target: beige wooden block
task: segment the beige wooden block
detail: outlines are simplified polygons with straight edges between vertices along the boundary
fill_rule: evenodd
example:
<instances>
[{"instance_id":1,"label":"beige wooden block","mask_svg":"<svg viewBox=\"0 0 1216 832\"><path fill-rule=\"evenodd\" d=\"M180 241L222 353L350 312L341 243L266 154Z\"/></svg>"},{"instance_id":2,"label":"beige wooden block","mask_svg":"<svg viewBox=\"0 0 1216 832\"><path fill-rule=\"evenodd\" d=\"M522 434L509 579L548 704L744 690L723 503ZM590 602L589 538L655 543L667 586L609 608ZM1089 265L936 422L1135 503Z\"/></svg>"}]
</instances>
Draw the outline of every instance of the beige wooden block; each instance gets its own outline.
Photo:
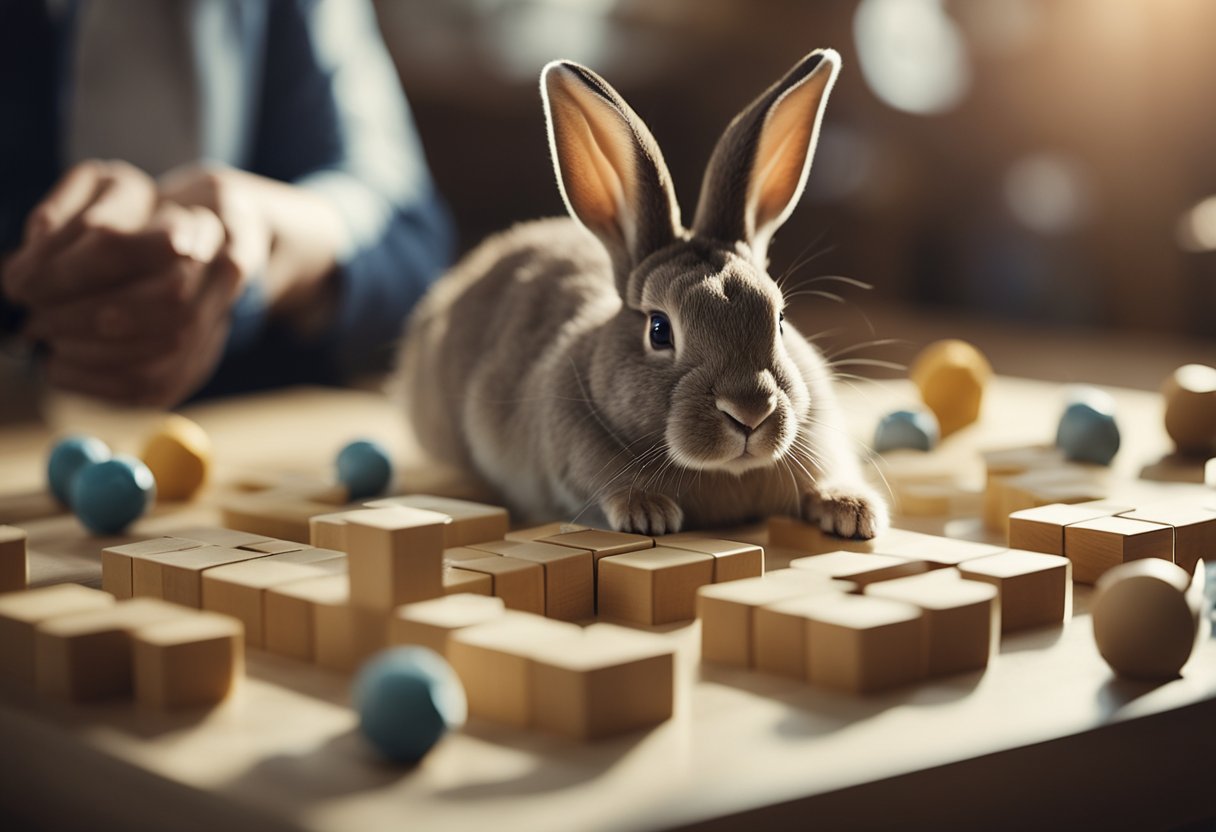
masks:
<instances>
[{"instance_id":1,"label":"beige wooden block","mask_svg":"<svg viewBox=\"0 0 1216 832\"><path fill-rule=\"evenodd\" d=\"M541 564L500 555L494 555L481 551L482 557L457 561L458 568L490 576L493 583L493 594L502 599L508 609L516 611L543 615L545 608L545 580L544 569Z\"/></svg>"},{"instance_id":2,"label":"beige wooden block","mask_svg":"<svg viewBox=\"0 0 1216 832\"><path fill-rule=\"evenodd\" d=\"M352 604L363 608L387 613L400 604L437 597L443 594L442 569L446 516L433 512L403 507L352 512L347 518L347 537Z\"/></svg>"},{"instance_id":3,"label":"beige wooden block","mask_svg":"<svg viewBox=\"0 0 1216 832\"><path fill-rule=\"evenodd\" d=\"M28 572L26 550L27 536L25 530L12 526L0 525L0 593L16 591L26 589L28 582Z\"/></svg>"},{"instance_id":4,"label":"beige wooden block","mask_svg":"<svg viewBox=\"0 0 1216 832\"><path fill-rule=\"evenodd\" d=\"M525 542L538 540L571 532L586 531L589 527L575 523L554 522L548 524L509 531L503 537L508 540L513 540Z\"/></svg>"},{"instance_id":5,"label":"beige wooden block","mask_svg":"<svg viewBox=\"0 0 1216 832\"><path fill-rule=\"evenodd\" d=\"M839 551L792 559L789 566L794 569L811 572L824 578L848 581L859 587L875 582L926 572L931 568L927 562L911 558L882 554Z\"/></svg>"},{"instance_id":6,"label":"beige wooden block","mask_svg":"<svg viewBox=\"0 0 1216 832\"><path fill-rule=\"evenodd\" d=\"M926 536L898 529L890 529L878 536L868 540L847 539L823 532L818 525L789 517L773 516L767 520L768 543L770 547L778 547L809 555L840 551L863 552L876 552L905 540Z\"/></svg>"},{"instance_id":7,"label":"beige wooden block","mask_svg":"<svg viewBox=\"0 0 1216 832\"><path fill-rule=\"evenodd\" d=\"M964 578L986 582L996 586L999 593L1001 632L1006 633L1036 627L1061 625L1072 616L1072 565L1068 559L1061 556L1021 550L1010 550L996 555L968 561L959 565L959 572Z\"/></svg>"},{"instance_id":8,"label":"beige wooden block","mask_svg":"<svg viewBox=\"0 0 1216 832\"><path fill-rule=\"evenodd\" d=\"M714 557L705 553L666 548L655 548L602 558L598 564L598 612L601 616L644 625L656 625L695 619L697 589L713 582Z\"/></svg>"},{"instance_id":9,"label":"beige wooden block","mask_svg":"<svg viewBox=\"0 0 1216 832\"><path fill-rule=\"evenodd\" d=\"M548 617L571 622L595 616L594 567L591 553L587 551L533 541L529 542L500 540L495 542L475 544L473 548L516 559L539 564L543 568L544 592L544 614Z\"/></svg>"},{"instance_id":10,"label":"beige wooden block","mask_svg":"<svg viewBox=\"0 0 1216 832\"><path fill-rule=\"evenodd\" d=\"M430 495L406 495L369 502L365 505L373 508L402 506L436 512L448 516L450 521L445 530L445 546L452 547L502 539L509 532L509 514L505 508L471 501Z\"/></svg>"},{"instance_id":11,"label":"beige wooden block","mask_svg":"<svg viewBox=\"0 0 1216 832\"><path fill-rule=\"evenodd\" d=\"M755 610L763 605L828 590L843 592L850 591L855 585L847 582L830 580L810 571L785 569L769 572L765 576L703 586L697 591L697 616L701 622L701 659L705 661L741 667L755 666L753 639Z\"/></svg>"},{"instance_id":12,"label":"beige wooden block","mask_svg":"<svg viewBox=\"0 0 1216 832\"><path fill-rule=\"evenodd\" d=\"M1010 548L1059 555L1064 555L1064 528L1069 525L1097 519L1119 513L1111 510L1080 505L1052 504L1014 512L1009 517L1008 523L1009 529L1007 539Z\"/></svg>"},{"instance_id":13,"label":"beige wooden block","mask_svg":"<svg viewBox=\"0 0 1216 832\"><path fill-rule=\"evenodd\" d=\"M448 641L448 660L464 685L470 715L522 728L531 724L531 654L547 642L579 635L581 629L576 625L544 618L538 615L508 610L490 622L464 628L452 633Z\"/></svg>"},{"instance_id":14,"label":"beige wooden block","mask_svg":"<svg viewBox=\"0 0 1216 832\"><path fill-rule=\"evenodd\" d=\"M316 607L320 605L346 606L349 598L349 577L345 574L335 574L272 587L265 591L264 605L264 646L268 651L304 661L315 661L315 649L317 621Z\"/></svg>"},{"instance_id":15,"label":"beige wooden block","mask_svg":"<svg viewBox=\"0 0 1216 832\"><path fill-rule=\"evenodd\" d=\"M537 645L531 655L529 688L531 725L538 729L581 741L603 739L658 725L670 718L674 710L675 662L674 647L658 638L610 624L593 624L577 635Z\"/></svg>"},{"instance_id":16,"label":"beige wooden block","mask_svg":"<svg viewBox=\"0 0 1216 832\"><path fill-rule=\"evenodd\" d=\"M692 533L681 533L655 538L656 546L700 552L714 556L714 582L719 583L762 576L764 572L764 550L760 546L741 542L711 538Z\"/></svg>"},{"instance_id":17,"label":"beige wooden block","mask_svg":"<svg viewBox=\"0 0 1216 832\"><path fill-rule=\"evenodd\" d=\"M35 645L36 688L41 695L67 701L86 702L131 695L133 688L133 632L146 625L197 614L189 608L151 598L133 598L99 610L52 618L38 624Z\"/></svg>"},{"instance_id":18,"label":"beige wooden block","mask_svg":"<svg viewBox=\"0 0 1216 832\"><path fill-rule=\"evenodd\" d=\"M970 560L995 554L1004 551L1005 547L961 539L922 535L915 538L903 540L880 551L885 554L927 563L931 569L954 566Z\"/></svg>"},{"instance_id":19,"label":"beige wooden block","mask_svg":"<svg viewBox=\"0 0 1216 832\"><path fill-rule=\"evenodd\" d=\"M265 594L267 589L292 582L346 571L347 566L344 554L328 550L305 549L216 567L204 572L202 584L202 608L230 616L243 623L246 644L253 647L263 647L265 637ZM312 553L324 552L329 557L318 557Z\"/></svg>"},{"instance_id":20,"label":"beige wooden block","mask_svg":"<svg viewBox=\"0 0 1216 832\"><path fill-rule=\"evenodd\" d=\"M310 539L310 519L316 516L333 512L335 504L319 502L277 492L266 492L254 494L241 494L227 498L220 505L222 520L225 526L252 534L278 539L307 543Z\"/></svg>"},{"instance_id":21,"label":"beige wooden block","mask_svg":"<svg viewBox=\"0 0 1216 832\"><path fill-rule=\"evenodd\" d=\"M913 605L866 596L840 594L817 596L813 609L805 609L808 680L814 684L853 694L870 693L910 684L924 677L922 612Z\"/></svg>"},{"instance_id":22,"label":"beige wooden block","mask_svg":"<svg viewBox=\"0 0 1216 832\"><path fill-rule=\"evenodd\" d=\"M982 454L987 472L987 477L982 510L985 526L990 529L1003 531L1010 511L1006 509L1005 484L1011 478L1032 470L1058 469L1068 464L1061 450L1053 446L1029 446L987 451Z\"/></svg>"},{"instance_id":23,"label":"beige wooden block","mask_svg":"<svg viewBox=\"0 0 1216 832\"><path fill-rule=\"evenodd\" d=\"M493 596L493 579L490 575L471 571L445 565L443 571L443 578L444 594L449 595L461 593L468 593L486 596Z\"/></svg>"},{"instance_id":24,"label":"beige wooden block","mask_svg":"<svg viewBox=\"0 0 1216 832\"><path fill-rule=\"evenodd\" d=\"M872 584L863 589L867 596L910 604L922 609L925 637L923 643L924 668L931 677L985 669L996 648L1000 631L1000 607L997 587L987 583L965 580L954 570L936 572Z\"/></svg>"},{"instance_id":25,"label":"beige wooden block","mask_svg":"<svg viewBox=\"0 0 1216 832\"><path fill-rule=\"evenodd\" d=\"M202 603L202 575L208 569L228 564L267 557L259 552L216 546L204 546L176 551L146 554L132 559L132 588L135 596L157 598L199 609Z\"/></svg>"},{"instance_id":26,"label":"beige wooden block","mask_svg":"<svg viewBox=\"0 0 1216 832\"><path fill-rule=\"evenodd\" d=\"M973 489L967 488L951 482L897 482L891 484L894 495L894 509L898 514L908 517L945 517L957 515L979 513L983 500L983 494Z\"/></svg>"},{"instance_id":27,"label":"beige wooden block","mask_svg":"<svg viewBox=\"0 0 1216 832\"><path fill-rule=\"evenodd\" d=\"M1072 464L1057 469L1031 471L1003 479L1000 483L1001 506L996 529L1007 536L1009 515L1022 510L1052 504L1077 504L1106 499L1108 489L1103 481L1106 471L1095 466L1084 466Z\"/></svg>"},{"instance_id":28,"label":"beige wooden block","mask_svg":"<svg viewBox=\"0 0 1216 832\"><path fill-rule=\"evenodd\" d=\"M1198 560L1212 561L1216 556L1216 513L1202 506L1174 505L1151 505L1121 514L1125 518L1171 526L1174 530L1174 562L1189 574L1193 573Z\"/></svg>"},{"instance_id":29,"label":"beige wooden block","mask_svg":"<svg viewBox=\"0 0 1216 832\"><path fill-rule=\"evenodd\" d=\"M307 543L302 543L284 540L269 540L238 547L245 550L270 555L276 555L306 550L312 547Z\"/></svg>"},{"instance_id":30,"label":"beige wooden block","mask_svg":"<svg viewBox=\"0 0 1216 832\"><path fill-rule=\"evenodd\" d=\"M1065 527L1065 554L1073 563L1073 578L1077 583L1092 584L1107 570L1122 563L1143 558L1154 557L1173 562L1174 532L1171 527L1118 516L1099 518Z\"/></svg>"},{"instance_id":31,"label":"beige wooden block","mask_svg":"<svg viewBox=\"0 0 1216 832\"><path fill-rule=\"evenodd\" d=\"M346 602L338 603L317 603L312 606L313 620L313 653L315 661L319 666L342 673L353 673L365 661L388 644L388 616L378 611L361 608Z\"/></svg>"},{"instance_id":32,"label":"beige wooden block","mask_svg":"<svg viewBox=\"0 0 1216 832\"><path fill-rule=\"evenodd\" d=\"M116 602L112 595L104 591L73 584L60 584L0 595L0 676L21 686L33 686L35 682L35 651L36 629L40 623L58 617L85 613L110 607Z\"/></svg>"},{"instance_id":33,"label":"beige wooden block","mask_svg":"<svg viewBox=\"0 0 1216 832\"><path fill-rule=\"evenodd\" d=\"M444 549L443 554L443 560L446 565L457 566L460 561L484 559L487 555L487 551L479 548L463 547L453 547Z\"/></svg>"},{"instance_id":34,"label":"beige wooden block","mask_svg":"<svg viewBox=\"0 0 1216 832\"><path fill-rule=\"evenodd\" d=\"M449 635L457 630L491 621L501 616L506 608L501 598L470 594L454 594L439 598L400 606L394 612L390 621L389 644L415 644L428 647L438 653L446 656Z\"/></svg>"},{"instance_id":35,"label":"beige wooden block","mask_svg":"<svg viewBox=\"0 0 1216 832\"><path fill-rule=\"evenodd\" d=\"M176 537L161 537L139 542L103 549L101 556L102 580L102 588L120 600L134 597L133 572L133 559L146 555L177 551L201 547L205 544L195 540Z\"/></svg>"},{"instance_id":36,"label":"beige wooden block","mask_svg":"<svg viewBox=\"0 0 1216 832\"><path fill-rule=\"evenodd\" d=\"M753 665L757 670L798 679L806 679L808 672L807 662L808 650L807 634L809 625L808 610L817 608L815 597L826 594L843 594L856 585L843 581L826 580L811 591L763 604L754 609L751 637L751 650Z\"/></svg>"},{"instance_id":37,"label":"beige wooden block","mask_svg":"<svg viewBox=\"0 0 1216 832\"><path fill-rule=\"evenodd\" d=\"M170 535L175 538L191 540L208 545L230 548L240 548L253 544L266 542L275 539L271 536L256 534L236 529L213 526L198 526L174 530Z\"/></svg>"},{"instance_id":38,"label":"beige wooden block","mask_svg":"<svg viewBox=\"0 0 1216 832\"><path fill-rule=\"evenodd\" d=\"M641 535L590 529L580 531L568 532L543 538L538 541L590 551L596 561L604 557L648 549L654 546L653 538Z\"/></svg>"},{"instance_id":39,"label":"beige wooden block","mask_svg":"<svg viewBox=\"0 0 1216 832\"><path fill-rule=\"evenodd\" d=\"M347 548L346 532L347 518L353 512L349 511L322 514L311 517L309 521L309 541L314 547L334 549L345 552Z\"/></svg>"},{"instance_id":40,"label":"beige wooden block","mask_svg":"<svg viewBox=\"0 0 1216 832\"><path fill-rule=\"evenodd\" d=\"M204 612L146 625L133 631L134 694L138 704L161 710L204 707L216 705L229 695L244 672L244 644L241 622L228 616Z\"/></svg>"}]
</instances>

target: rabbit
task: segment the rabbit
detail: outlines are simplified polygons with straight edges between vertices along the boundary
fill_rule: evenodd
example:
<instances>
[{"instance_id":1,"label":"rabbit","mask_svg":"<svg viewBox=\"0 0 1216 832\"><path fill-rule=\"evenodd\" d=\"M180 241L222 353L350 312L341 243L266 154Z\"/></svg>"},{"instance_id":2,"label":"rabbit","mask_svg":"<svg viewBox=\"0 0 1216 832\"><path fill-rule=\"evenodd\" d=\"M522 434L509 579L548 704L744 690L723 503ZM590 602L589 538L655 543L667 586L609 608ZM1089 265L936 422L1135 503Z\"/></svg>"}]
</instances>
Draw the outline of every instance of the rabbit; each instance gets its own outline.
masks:
<instances>
[{"instance_id":1,"label":"rabbit","mask_svg":"<svg viewBox=\"0 0 1216 832\"><path fill-rule=\"evenodd\" d=\"M712 154L691 229L684 229L668 169L650 131L623 99L595 72L570 61L545 65L540 79L550 147L561 194L572 217L523 223L484 241L433 286L407 324L392 385L404 404L421 446L440 459L468 468L497 489L516 517L534 521L595 518L617 530L660 536L685 529L735 525L774 514L794 514L842 537L872 538L888 525L883 498L865 480L838 411L829 367L818 350L783 319L783 294L766 270L768 243L797 203L805 184L825 103L840 69L839 54L826 48L810 53L731 122Z\"/></svg>"}]
</instances>

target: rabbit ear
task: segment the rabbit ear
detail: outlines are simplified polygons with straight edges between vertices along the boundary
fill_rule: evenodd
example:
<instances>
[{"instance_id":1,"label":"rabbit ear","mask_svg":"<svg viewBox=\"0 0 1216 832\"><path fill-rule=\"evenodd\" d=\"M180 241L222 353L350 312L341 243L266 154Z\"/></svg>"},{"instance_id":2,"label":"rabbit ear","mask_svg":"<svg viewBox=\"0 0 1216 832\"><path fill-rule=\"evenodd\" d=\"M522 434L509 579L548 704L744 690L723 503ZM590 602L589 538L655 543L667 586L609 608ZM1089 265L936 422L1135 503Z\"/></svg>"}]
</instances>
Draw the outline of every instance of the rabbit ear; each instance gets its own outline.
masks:
<instances>
[{"instance_id":1,"label":"rabbit ear","mask_svg":"<svg viewBox=\"0 0 1216 832\"><path fill-rule=\"evenodd\" d=\"M561 191L568 210L602 241L612 256L619 280L623 280L634 266L651 253L674 241L680 228L679 210L670 176L659 149L648 128L616 92L599 76L574 62L555 61L542 70L541 83L551 151Z\"/></svg>"},{"instance_id":2,"label":"rabbit ear","mask_svg":"<svg viewBox=\"0 0 1216 832\"><path fill-rule=\"evenodd\" d=\"M817 140L823 110L840 66L840 56L832 49L813 51L734 119L717 144L704 178L693 228L695 234L728 242L742 241L748 244L757 263L765 265L770 238L794 209L802 193Z\"/></svg>"}]
</instances>

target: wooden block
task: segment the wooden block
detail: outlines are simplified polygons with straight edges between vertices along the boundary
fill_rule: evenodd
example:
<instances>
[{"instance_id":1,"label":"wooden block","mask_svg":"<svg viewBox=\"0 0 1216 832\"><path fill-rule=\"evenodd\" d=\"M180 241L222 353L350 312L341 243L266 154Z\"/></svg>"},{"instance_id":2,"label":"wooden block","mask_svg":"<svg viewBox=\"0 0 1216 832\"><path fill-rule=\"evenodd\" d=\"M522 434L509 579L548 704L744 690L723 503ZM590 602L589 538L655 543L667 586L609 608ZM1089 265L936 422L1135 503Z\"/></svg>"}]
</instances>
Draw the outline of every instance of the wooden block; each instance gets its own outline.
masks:
<instances>
[{"instance_id":1,"label":"wooden block","mask_svg":"<svg viewBox=\"0 0 1216 832\"><path fill-rule=\"evenodd\" d=\"M194 540L175 537L161 537L145 541L103 549L101 556L102 580L102 588L120 600L134 597L132 560L141 556L203 547L203 543Z\"/></svg>"},{"instance_id":2,"label":"wooden block","mask_svg":"<svg viewBox=\"0 0 1216 832\"><path fill-rule=\"evenodd\" d=\"M482 551L480 558L457 561L460 569L489 575L493 583L493 594L502 599L508 609L516 611L543 615L545 608L545 580L543 567L538 563L506 556L494 555Z\"/></svg>"},{"instance_id":3,"label":"wooden block","mask_svg":"<svg viewBox=\"0 0 1216 832\"><path fill-rule=\"evenodd\" d=\"M1010 548L1059 555L1064 555L1064 528L1069 525L1097 519L1119 513L1111 510L1080 505L1052 504L1014 512L1009 517L1008 544Z\"/></svg>"},{"instance_id":4,"label":"wooden block","mask_svg":"<svg viewBox=\"0 0 1216 832\"><path fill-rule=\"evenodd\" d=\"M1124 562L1149 557L1154 557L1173 562L1174 532L1171 527L1118 516L1098 518L1065 527L1065 554L1073 563L1073 578L1077 583L1092 584L1107 570Z\"/></svg>"},{"instance_id":5,"label":"wooden block","mask_svg":"<svg viewBox=\"0 0 1216 832\"><path fill-rule=\"evenodd\" d=\"M487 556L487 552L483 549L467 547L451 547L443 550L443 560L445 565L456 566L462 561L483 559Z\"/></svg>"},{"instance_id":6,"label":"wooden block","mask_svg":"<svg viewBox=\"0 0 1216 832\"><path fill-rule=\"evenodd\" d=\"M549 641L578 636L581 629L576 625L526 613L508 610L490 622L464 628L452 633L448 641L448 659L464 686L470 715L522 728L531 724L531 653Z\"/></svg>"},{"instance_id":7,"label":"wooden block","mask_svg":"<svg viewBox=\"0 0 1216 832\"><path fill-rule=\"evenodd\" d=\"M922 535L913 538L906 539L880 550L884 554L928 563L931 568L955 566L966 561L995 554L1004 551L1004 547L960 539Z\"/></svg>"},{"instance_id":8,"label":"wooden block","mask_svg":"<svg viewBox=\"0 0 1216 832\"><path fill-rule=\"evenodd\" d=\"M713 556L697 552L666 548L655 548L602 558L598 564L598 611L601 616L644 625L655 625L695 619L697 589L713 582Z\"/></svg>"},{"instance_id":9,"label":"wooden block","mask_svg":"<svg viewBox=\"0 0 1216 832\"><path fill-rule=\"evenodd\" d=\"M493 578L488 574L475 572L445 565L443 571L444 595L463 593L468 593L486 596L493 596Z\"/></svg>"},{"instance_id":10,"label":"wooden block","mask_svg":"<svg viewBox=\"0 0 1216 832\"><path fill-rule=\"evenodd\" d=\"M580 531L568 532L542 538L538 541L590 551L596 561L604 557L652 548L654 544L653 538L641 535L589 529Z\"/></svg>"},{"instance_id":11,"label":"wooden block","mask_svg":"<svg viewBox=\"0 0 1216 832\"><path fill-rule=\"evenodd\" d=\"M333 549L343 552L347 551L346 531L347 517L354 512L348 511L321 514L311 517L309 521L309 541L314 547Z\"/></svg>"},{"instance_id":12,"label":"wooden block","mask_svg":"<svg viewBox=\"0 0 1216 832\"><path fill-rule=\"evenodd\" d=\"M656 538L656 546L700 552L714 556L714 582L718 583L756 577L764 574L764 551L762 547L753 544L703 537L693 533L681 533Z\"/></svg>"},{"instance_id":13,"label":"wooden block","mask_svg":"<svg viewBox=\"0 0 1216 832\"><path fill-rule=\"evenodd\" d=\"M751 652L753 665L757 670L798 679L806 679L808 674L807 661L808 649L807 634L809 623L806 612L817 607L812 603L817 596L825 594L841 594L856 586L850 582L826 580L812 591L770 602L754 609L751 636Z\"/></svg>"},{"instance_id":14,"label":"wooden block","mask_svg":"<svg viewBox=\"0 0 1216 832\"><path fill-rule=\"evenodd\" d=\"M951 482L900 482L892 484L894 495L894 507L897 513L909 517L944 517L979 513L983 500L983 493Z\"/></svg>"},{"instance_id":15,"label":"wooden block","mask_svg":"<svg viewBox=\"0 0 1216 832\"><path fill-rule=\"evenodd\" d=\"M1171 526L1174 531L1174 562L1189 574L1193 574L1199 560L1212 560L1216 555L1216 512L1199 506L1180 505L1151 505L1121 514L1125 518Z\"/></svg>"},{"instance_id":16,"label":"wooden block","mask_svg":"<svg viewBox=\"0 0 1216 832\"><path fill-rule=\"evenodd\" d=\"M205 570L223 565L267 557L263 554L246 550L214 546L202 546L196 548L167 552L146 554L132 558L132 588L135 596L157 598L199 609L202 603L202 575Z\"/></svg>"},{"instance_id":17,"label":"wooden block","mask_svg":"<svg viewBox=\"0 0 1216 832\"><path fill-rule=\"evenodd\" d=\"M347 537L352 605L387 613L400 604L437 597L443 594L442 569L446 516L418 509L399 507L352 512L347 518Z\"/></svg>"},{"instance_id":18,"label":"wooden block","mask_svg":"<svg viewBox=\"0 0 1216 832\"><path fill-rule=\"evenodd\" d=\"M131 695L133 688L133 632L143 626L195 614L191 609L157 599L137 598L119 602L109 607L67 616L60 616L41 622L37 628L35 648L36 688L41 695L72 702L87 702Z\"/></svg>"},{"instance_id":19,"label":"wooden block","mask_svg":"<svg viewBox=\"0 0 1216 832\"><path fill-rule=\"evenodd\" d=\"M0 593L11 592L26 589L28 582L28 571L26 551L27 536L25 530L12 526L0 525Z\"/></svg>"},{"instance_id":20,"label":"wooden block","mask_svg":"<svg viewBox=\"0 0 1216 832\"><path fill-rule=\"evenodd\" d=\"M1072 616L1072 565L1068 559L1061 556L1021 550L1010 550L992 556L971 560L959 565L959 572L964 578L990 583L998 588L1000 608L1001 632L1006 633L1036 627L1061 625Z\"/></svg>"},{"instance_id":21,"label":"wooden block","mask_svg":"<svg viewBox=\"0 0 1216 832\"><path fill-rule=\"evenodd\" d=\"M275 539L269 536L242 531L237 529L210 526L196 526L172 531L171 537L190 540L209 545L231 548L239 548L258 543L262 543Z\"/></svg>"},{"instance_id":22,"label":"wooden block","mask_svg":"<svg viewBox=\"0 0 1216 832\"><path fill-rule=\"evenodd\" d=\"M389 644L415 644L428 647L441 655L446 655L449 635L463 628L492 621L502 615L506 608L501 598L470 594L454 594L439 598L400 606L394 611L390 623Z\"/></svg>"},{"instance_id":23,"label":"wooden block","mask_svg":"<svg viewBox=\"0 0 1216 832\"><path fill-rule=\"evenodd\" d=\"M589 527L575 523L554 522L538 526L509 531L503 535L504 539L524 542L540 540L545 538L573 532L586 531Z\"/></svg>"},{"instance_id":24,"label":"wooden block","mask_svg":"<svg viewBox=\"0 0 1216 832\"><path fill-rule=\"evenodd\" d=\"M271 540L263 542L255 543L239 547L248 551L271 555L275 555L296 552L312 548L309 544L282 540Z\"/></svg>"},{"instance_id":25,"label":"wooden block","mask_svg":"<svg viewBox=\"0 0 1216 832\"><path fill-rule=\"evenodd\" d=\"M1006 508L1005 495L1005 483L1012 477L1033 470L1053 469L1068 465L1063 452L1054 446L1028 446L989 451L983 453L987 474L982 513L986 528L1003 531L1009 512Z\"/></svg>"},{"instance_id":26,"label":"wooden block","mask_svg":"<svg viewBox=\"0 0 1216 832\"><path fill-rule=\"evenodd\" d=\"M864 589L864 595L913 605L922 610L925 636L922 645L925 670L931 677L985 669L996 647L1000 631L1000 607L997 588L991 584L965 580L954 570L934 572L872 584Z\"/></svg>"},{"instance_id":27,"label":"wooden block","mask_svg":"<svg viewBox=\"0 0 1216 832\"><path fill-rule=\"evenodd\" d=\"M881 554L839 551L793 559L789 568L811 572L824 578L849 581L859 587L875 582L926 572L930 567L927 562L905 557Z\"/></svg>"},{"instance_id":28,"label":"wooden block","mask_svg":"<svg viewBox=\"0 0 1216 832\"><path fill-rule=\"evenodd\" d=\"M768 542L770 547L778 547L793 550L803 554L820 554L838 551L865 552L879 551L905 540L929 536L898 529L891 529L870 540L846 539L823 532L818 525L783 516L773 516L767 520Z\"/></svg>"},{"instance_id":29,"label":"wooden block","mask_svg":"<svg viewBox=\"0 0 1216 832\"><path fill-rule=\"evenodd\" d=\"M464 500L430 495L407 495L374 501L366 504L370 508L401 506L431 511L446 515L451 520L445 529L445 546L452 547L502 539L509 532L509 515L506 508Z\"/></svg>"},{"instance_id":30,"label":"wooden block","mask_svg":"<svg viewBox=\"0 0 1216 832\"><path fill-rule=\"evenodd\" d=\"M854 694L876 692L908 684L923 678L922 644L923 640L922 612L914 605L865 596L841 594L817 596L813 609L805 609L808 680L814 684Z\"/></svg>"},{"instance_id":31,"label":"wooden block","mask_svg":"<svg viewBox=\"0 0 1216 832\"><path fill-rule=\"evenodd\" d=\"M0 676L27 688L35 684L35 637L37 625L56 617L85 613L110 607L116 600L107 592L74 584L60 584L0 595Z\"/></svg>"},{"instance_id":32,"label":"wooden block","mask_svg":"<svg viewBox=\"0 0 1216 832\"><path fill-rule=\"evenodd\" d=\"M671 717L674 707L675 654L672 646L655 637L609 624L593 624L577 635L538 645L531 654L529 689L531 725L538 729L581 741L603 739L658 725Z\"/></svg>"},{"instance_id":33,"label":"wooden block","mask_svg":"<svg viewBox=\"0 0 1216 832\"><path fill-rule=\"evenodd\" d=\"M216 567L203 573L202 592L202 608L233 617L243 623L245 643L253 647L262 647L264 643L265 619L265 591L272 587L292 582L346 571L347 566L344 554L328 550L310 549L279 554ZM329 557L315 557L313 552L325 552Z\"/></svg>"},{"instance_id":34,"label":"wooden block","mask_svg":"<svg viewBox=\"0 0 1216 832\"><path fill-rule=\"evenodd\" d=\"M702 586L697 593L697 616L701 622L701 659L705 661L741 667L755 667L755 659L752 647L755 610L764 605L787 599L816 593L825 589L842 592L850 591L855 585L847 582L830 580L810 571L786 569L768 573L763 577Z\"/></svg>"},{"instance_id":35,"label":"wooden block","mask_svg":"<svg viewBox=\"0 0 1216 832\"><path fill-rule=\"evenodd\" d=\"M264 600L264 646L269 651L303 661L313 661L315 657L316 605L346 605L349 597L349 577L344 574L335 574L272 587L266 590Z\"/></svg>"},{"instance_id":36,"label":"wooden block","mask_svg":"<svg viewBox=\"0 0 1216 832\"><path fill-rule=\"evenodd\" d=\"M1046 470L1035 470L1003 479L1000 483L1000 511L995 529L1007 535L1009 514L1026 509L1058 503L1063 504L1076 504L1105 499L1108 488L1100 481L1106 471L1095 466L1070 465L1058 469Z\"/></svg>"},{"instance_id":37,"label":"wooden block","mask_svg":"<svg viewBox=\"0 0 1216 832\"><path fill-rule=\"evenodd\" d=\"M537 542L503 541L476 544L471 548L539 564L543 570L544 614L548 617L571 622L595 616L594 567L591 553L584 550Z\"/></svg>"},{"instance_id":38,"label":"wooden block","mask_svg":"<svg viewBox=\"0 0 1216 832\"><path fill-rule=\"evenodd\" d=\"M252 494L243 494L229 497L220 504L221 517L225 526L255 535L306 543L310 540L310 521L313 517L333 512L336 504L316 501L274 491Z\"/></svg>"},{"instance_id":39,"label":"wooden block","mask_svg":"<svg viewBox=\"0 0 1216 832\"><path fill-rule=\"evenodd\" d=\"M228 616L203 612L143 626L133 632L134 695L139 705L163 710L212 706L219 703L231 693L244 671L244 645L241 622Z\"/></svg>"}]
</instances>

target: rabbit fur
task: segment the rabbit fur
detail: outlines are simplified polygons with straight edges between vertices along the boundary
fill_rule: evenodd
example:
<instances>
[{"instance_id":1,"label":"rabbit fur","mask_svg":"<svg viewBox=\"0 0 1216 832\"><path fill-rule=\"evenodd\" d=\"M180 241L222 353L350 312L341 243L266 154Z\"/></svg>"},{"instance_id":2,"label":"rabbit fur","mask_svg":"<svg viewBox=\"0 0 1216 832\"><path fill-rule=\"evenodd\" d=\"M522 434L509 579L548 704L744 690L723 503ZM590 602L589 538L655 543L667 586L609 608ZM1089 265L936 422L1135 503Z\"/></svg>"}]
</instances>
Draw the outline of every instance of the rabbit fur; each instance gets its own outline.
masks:
<instances>
[{"instance_id":1,"label":"rabbit fur","mask_svg":"<svg viewBox=\"0 0 1216 832\"><path fill-rule=\"evenodd\" d=\"M541 86L558 184L573 219L547 219L519 225L484 241L436 284L415 310L400 349L394 385L424 450L476 473L497 489L517 518L602 520L618 530L660 535L694 527L726 526L780 513L803 517L840 536L871 538L888 524L885 503L865 481L838 409L829 368L817 349L782 319L783 296L767 270L767 244L802 195L826 99L841 65L836 52L817 49L733 120L713 152L692 226L685 230L663 156L646 126L604 79L572 62L551 62L542 73Z\"/></svg>"}]
</instances>

